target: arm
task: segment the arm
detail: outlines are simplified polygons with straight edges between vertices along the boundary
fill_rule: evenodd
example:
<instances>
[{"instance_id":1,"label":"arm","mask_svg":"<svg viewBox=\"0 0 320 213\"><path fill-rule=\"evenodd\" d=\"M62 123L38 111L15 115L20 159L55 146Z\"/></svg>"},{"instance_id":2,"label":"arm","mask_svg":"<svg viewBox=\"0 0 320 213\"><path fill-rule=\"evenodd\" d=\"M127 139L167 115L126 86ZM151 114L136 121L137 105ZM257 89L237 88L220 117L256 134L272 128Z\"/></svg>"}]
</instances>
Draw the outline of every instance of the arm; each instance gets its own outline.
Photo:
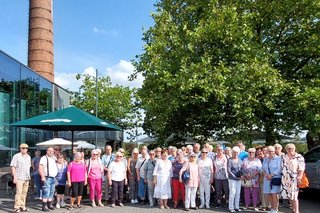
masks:
<instances>
[{"instance_id":1,"label":"arm","mask_svg":"<svg viewBox=\"0 0 320 213\"><path fill-rule=\"evenodd\" d=\"M11 171L13 178L13 183L16 183L17 182L16 171L16 167L12 166L11 167Z\"/></svg>"},{"instance_id":2,"label":"arm","mask_svg":"<svg viewBox=\"0 0 320 213\"><path fill-rule=\"evenodd\" d=\"M186 162L185 162L183 166L179 172L179 182L182 182L182 173L187 170L188 164L190 163Z\"/></svg>"},{"instance_id":3,"label":"arm","mask_svg":"<svg viewBox=\"0 0 320 213\"><path fill-rule=\"evenodd\" d=\"M130 168L131 160L131 158L128 158L127 163L127 170L130 175L132 175Z\"/></svg>"},{"instance_id":4,"label":"arm","mask_svg":"<svg viewBox=\"0 0 320 213\"><path fill-rule=\"evenodd\" d=\"M125 185L127 185L128 181L127 180L127 173L125 168L124 174L124 179L125 183L124 181ZM126 169L126 166L124 166L125 167Z\"/></svg>"},{"instance_id":5,"label":"arm","mask_svg":"<svg viewBox=\"0 0 320 213\"><path fill-rule=\"evenodd\" d=\"M69 188L71 186L71 182L70 173L68 170L67 175L67 181Z\"/></svg>"},{"instance_id":6,"label":"arm","mask_svg":"<svg viewBox=\"0 0 320 213\"><path fill-rule=\"evenodd\" d=\"M107 171L107 176L109 181L109 185L112 185L112 179L111 181L112 173L112 168L113 164L112 162L109 166L108 173Z\"/></svg>"},{"instance_id":7,"label":"arm","mask_svg":"<svg viewBox=\"0 0 320 213\"><path fill-rule=\"evenodd\" d=\"M43 164L39 164L39 172L41 179L41 181L45 181L44 168Z\"/></svg>"}]
</instances>

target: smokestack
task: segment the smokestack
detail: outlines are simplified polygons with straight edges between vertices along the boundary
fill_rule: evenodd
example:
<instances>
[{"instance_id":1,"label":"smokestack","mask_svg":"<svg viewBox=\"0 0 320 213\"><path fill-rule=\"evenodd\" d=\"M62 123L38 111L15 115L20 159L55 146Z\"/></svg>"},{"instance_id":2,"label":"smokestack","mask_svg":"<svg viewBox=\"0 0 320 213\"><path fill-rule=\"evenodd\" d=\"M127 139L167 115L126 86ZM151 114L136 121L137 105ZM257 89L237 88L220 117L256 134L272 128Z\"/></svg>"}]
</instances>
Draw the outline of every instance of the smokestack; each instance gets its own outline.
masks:
<instances>
[{"instance_id":1,"label":"smokestack","mask_svg":"<svg viewBox=\"0 0 320 213\"><path fill-rule=\"evenodd\" d=\"M54 63L53 40L53 19L52 4L52 0L29 0L29 27L28 50L28 66L35 71L45 78L54 83Z\"/></svg>"}]
</instances>

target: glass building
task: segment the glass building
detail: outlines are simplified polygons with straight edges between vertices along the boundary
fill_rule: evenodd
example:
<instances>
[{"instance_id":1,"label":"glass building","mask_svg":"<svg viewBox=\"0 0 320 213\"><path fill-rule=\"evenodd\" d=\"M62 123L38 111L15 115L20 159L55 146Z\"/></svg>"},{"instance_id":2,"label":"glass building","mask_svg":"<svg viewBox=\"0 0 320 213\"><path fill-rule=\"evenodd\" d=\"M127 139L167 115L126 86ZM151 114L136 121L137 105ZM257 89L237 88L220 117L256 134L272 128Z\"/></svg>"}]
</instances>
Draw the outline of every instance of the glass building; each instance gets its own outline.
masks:
<instances>
[{"instance_id":1,"label":"glass building","mask_svg":"<svg viewBox=\"0 0 320 213\"><path fill-rule=\"evenodd\" d=\"M43 141L51 139L55 136L71 140L71 136L70 132L56 132L27 128L21 128L11 127L10 124L15 122L64 108L70 106L70 95L67 91L55 84L47 80L29 68L0 50L0 167L9 165L12 157L18 150L19 144L26 143L30 146L30 151L37 149L36 144ZM123 132L115 131L99 131L97 135L97 143L95 133L90 132L75 132L75 140L85 140L94 144L101 148L107 143L115 145L120 145L117 143L123 141Z\"/></svg>"}]
</instances>

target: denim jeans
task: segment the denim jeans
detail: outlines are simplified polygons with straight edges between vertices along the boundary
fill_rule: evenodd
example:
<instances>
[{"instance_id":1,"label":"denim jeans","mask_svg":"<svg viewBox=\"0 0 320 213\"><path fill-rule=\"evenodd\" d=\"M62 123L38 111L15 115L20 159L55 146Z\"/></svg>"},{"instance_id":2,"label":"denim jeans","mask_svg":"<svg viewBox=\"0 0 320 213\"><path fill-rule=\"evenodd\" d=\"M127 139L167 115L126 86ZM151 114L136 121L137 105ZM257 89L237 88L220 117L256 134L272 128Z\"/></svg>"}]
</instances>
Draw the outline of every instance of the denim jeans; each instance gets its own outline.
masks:
<instances>
[{"instance_id":1,"label":"denim jeans","mask_svg":"<svg viewBox=\"0 0 320 213\"><path fill-rule=\"evenodd\" d=\"M34 174L34 181L36 188L37 197L42 197L41 192L42 187L41 186L41 178L39 174L37 173L38 174Z\"/></svg>"},{"instance_id":2,"label":"denim jeans","mask_svg":"<svg viewBox=\"0 0 320 213\"><path fill-rule=\"evenodd\" d=\"M51 177L46 177L46 181L43 183L42 190L42 198L45 199L49 199L47 200L52 201L54 197L55 187L55 178Z\"/></svg>"}]
</instances>

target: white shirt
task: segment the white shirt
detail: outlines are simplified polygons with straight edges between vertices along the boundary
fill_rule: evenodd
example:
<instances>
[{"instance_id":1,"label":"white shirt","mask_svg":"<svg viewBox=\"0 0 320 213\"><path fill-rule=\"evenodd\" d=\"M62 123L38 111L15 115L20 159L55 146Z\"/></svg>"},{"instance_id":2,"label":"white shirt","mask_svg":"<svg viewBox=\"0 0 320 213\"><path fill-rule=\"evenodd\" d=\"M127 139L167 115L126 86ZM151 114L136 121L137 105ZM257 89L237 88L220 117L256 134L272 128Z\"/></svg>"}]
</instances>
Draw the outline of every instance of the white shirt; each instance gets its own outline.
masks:
<instances>
[{"instance_id":1,"label":"white shirt","mask_svg":"<svg viewBox=\"0 0 320 213\"><path fill-rule=\"evenodd\" d=\"M124 176L126 169L124 163L121 161L117 162L113 161L114 162L111 162L108 168L111 173L111 180L116 181L123 181L125 178L125 174Z\"/></svg>"},{"instance_id":2,"label":"white shirt","mask_svg":"<svg viewBox=\"0 0 320 213\"><path fill-rule=\"evenodd\" d=\"M57 168L56 161L54 157L55 156L50 157L46 155L42 157L41 158L39 164L40 165L42 165L44 170L44 176L52 177L56 177L57 175L57 171L58 173ZM49 167L49 172L47 171L48 169Z\"/></svg>"}]
</instances>

